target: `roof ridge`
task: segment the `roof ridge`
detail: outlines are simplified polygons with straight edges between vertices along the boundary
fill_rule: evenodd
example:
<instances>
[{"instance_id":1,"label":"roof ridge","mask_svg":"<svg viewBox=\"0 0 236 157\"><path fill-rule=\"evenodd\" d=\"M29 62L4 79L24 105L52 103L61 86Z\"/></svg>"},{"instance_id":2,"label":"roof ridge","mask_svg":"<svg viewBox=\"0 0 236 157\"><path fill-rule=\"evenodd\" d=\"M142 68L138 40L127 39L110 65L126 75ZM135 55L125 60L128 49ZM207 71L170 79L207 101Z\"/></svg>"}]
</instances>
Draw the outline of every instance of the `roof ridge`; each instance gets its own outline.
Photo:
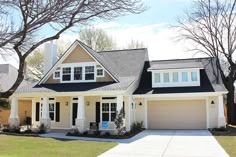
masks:
<instances>
[{"instance_id":1,"label":"roof ridge","mask_svg":"<svg viewBox=\"0 0 236 157\"><path fill-rule=\"evenodd\" d=\"M156 62L169 61L173 61L184 60L188 60L201 59L206 59L215 58L213 57L200 57L196 58L190 58L176 59L172 59L158 60L150 60L150 62Z\"/></svg>"},{"instance_id":2,"label":"roof ridge","mask_svg":"<svg viewBox=\"0 0 236 157\"><path fill-rule=\"evenodd\" d=\"M96 52L99 53L106 53L120 51L127 51L127 50L131 51L138 50L143 50L148 48L137 48L135 49L119 49L115 50L101 51Z\"/></svg>"}]
</instances>

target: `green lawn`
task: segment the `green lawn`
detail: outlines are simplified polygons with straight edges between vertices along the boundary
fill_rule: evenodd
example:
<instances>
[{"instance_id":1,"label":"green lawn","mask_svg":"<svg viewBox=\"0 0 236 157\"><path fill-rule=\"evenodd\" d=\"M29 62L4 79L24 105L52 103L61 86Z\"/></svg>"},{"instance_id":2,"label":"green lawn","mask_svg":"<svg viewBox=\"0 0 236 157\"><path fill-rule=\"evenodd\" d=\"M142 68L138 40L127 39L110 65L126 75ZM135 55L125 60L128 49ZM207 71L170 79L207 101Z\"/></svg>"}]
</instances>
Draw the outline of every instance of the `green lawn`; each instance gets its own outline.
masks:
<instances>
[{"instance_id":1,"label":"green lawn","mask_svg":"<svg viewBox=\"0 0 236 157\"><path fill-rule=\"evenodd\" d=\"M36 137L11 136L7 135L0 135L0 157L94 157L99 155L113 147L117 145L116 143L108 142L104 142L84 141L75 140L69 141L64 141L53 139L44 138Z\"/></svg>"},{"instance_id":2,"label":"green lawn","mask_svg":"<svg viewBox=\"0 0 236 157\"><path fill-rule=\"evenodd\" d=\"M229 127L229 132L227 133L221 133L215 134L215 137L220 144L225 150L229 155L231 157L236 157L236 127Z\"/></svg>"}]
</instances>

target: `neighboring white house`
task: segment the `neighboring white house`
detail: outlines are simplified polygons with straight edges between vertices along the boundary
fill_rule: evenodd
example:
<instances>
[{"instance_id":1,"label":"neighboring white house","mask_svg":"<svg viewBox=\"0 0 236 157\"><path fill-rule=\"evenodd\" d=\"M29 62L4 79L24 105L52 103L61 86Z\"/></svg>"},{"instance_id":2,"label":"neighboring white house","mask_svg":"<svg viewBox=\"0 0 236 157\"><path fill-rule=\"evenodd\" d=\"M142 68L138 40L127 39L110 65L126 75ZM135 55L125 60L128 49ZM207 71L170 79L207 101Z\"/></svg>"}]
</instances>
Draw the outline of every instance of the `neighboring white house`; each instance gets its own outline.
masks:
<instances>
[{"instance_id":1,"label":"neighboring white house","mask_svg":"<svg viewBox=\"0 0 236 157\"><path fill-rule=\"evenodd\" d=\"M55 129L68 129L76 126L80 131L89 130L91 122L98 122L100 130L115 130L114 121L116 115L116 111L125 110L125 121L126 129L129 130L132 122L144 122L144 128L149 129L204 129L225 126L225 120L223 108L223 95L228 93L221 80L217 85L213 71L215 67L214 58L181 59L175 60L149 61L147 49L133 49L96 52L86 45L81 42L76 40L58 61L53 57L56 53L55 45L47 44L45 52L45 75L38 83L20 88L16 92L12 97L11 125L18 125L17 105L18 101L26 98L32 100L32 123L34 126L43 123Z\"/></svg>"}]
</instances>

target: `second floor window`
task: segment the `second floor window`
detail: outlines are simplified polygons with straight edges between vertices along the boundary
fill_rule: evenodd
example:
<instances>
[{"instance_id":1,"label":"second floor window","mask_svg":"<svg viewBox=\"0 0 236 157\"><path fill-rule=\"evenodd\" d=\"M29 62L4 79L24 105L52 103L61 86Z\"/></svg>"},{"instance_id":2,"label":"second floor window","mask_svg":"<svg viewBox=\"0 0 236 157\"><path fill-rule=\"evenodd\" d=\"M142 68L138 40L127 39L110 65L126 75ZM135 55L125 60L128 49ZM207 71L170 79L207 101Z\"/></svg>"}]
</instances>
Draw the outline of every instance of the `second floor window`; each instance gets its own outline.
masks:
<instances>
[{"instance_id":1,"label":"second floor window","mask_svg":"<svg viewBox=\"0 0 236 157\"><path fill-rule=\"evenodd\" d=\"M164 72L163 77L164 82L169 82L169 73L165 73Z\"/></svg>"},{"instance_id":2,"label":"second floor window","mask_svg":"<svg viewBox=\"0 0 236 157\"><path fill-rule=\"evenodd\" d=\"M86 66L85 69L85 80L94 80L94 66Z\"/></svg>"},{"instance_id":3,"label":"second floor window","mask_svg":"<svg viewBox=\"0 0 236 157\"><path fill-rule=\"evenodd\" d=\"M183 82L187 82L188 80L188 73L186 72L182 72L182 80Z\"/></svg>"},{"instance_id":4,"label":"second floor window","mask_svg":"<svg viewBox=\"0 0 236 157\"><path fill-rule=\"evenodd\" d=\"M82 80L82 67L74 67L74 80Z\"/></svg>"},{"instance_id":5,"label":"second floor window","mask_svg":"<svg viewBox=\"0 0 236 157\"><path fill-rule=\"evenodd\" d=\"M69 67L64 67L62 70L62 80L65 81L70 81L71 79L71 68Z\"/></svg>"}]
</instances>

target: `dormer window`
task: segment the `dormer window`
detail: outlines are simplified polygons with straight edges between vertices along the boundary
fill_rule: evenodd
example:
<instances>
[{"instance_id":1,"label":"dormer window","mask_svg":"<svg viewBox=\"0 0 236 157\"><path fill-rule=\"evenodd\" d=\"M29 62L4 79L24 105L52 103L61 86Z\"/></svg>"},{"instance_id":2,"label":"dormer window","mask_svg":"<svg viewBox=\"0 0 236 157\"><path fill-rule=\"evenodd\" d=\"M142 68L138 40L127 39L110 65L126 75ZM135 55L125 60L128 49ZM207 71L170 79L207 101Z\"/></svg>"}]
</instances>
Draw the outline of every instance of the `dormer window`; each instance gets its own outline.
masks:
<instances>
[{"instance_id":1,"label":"dormer window","mask_svg":"<svg viewBox=\"0 0 236 157\"><path fill-rule=\"evenodd\" d=\"M152 85L154 88L157 87L176 87L195 86L200 86L200 69L174 69L170 70L166 69L168 70L153 70L152 73Z\"/></svg>"},{"instance_id":2,"label":"dormer window","mask_svg":"<svg viewBox=\"0 0 236 157\"><path fill-rule=\"evenodd\" d=\"M173 72L173 82L178 82L179 80L179 73L177 72Z\"/></svg>"},{"instance_id":3,"label":"dormer window","mask_svg":"<svg viewBox=\"0 0 236 157\"><path fill-rule=\"evenodd\" d=\"M64 67L62 70L62 80L65 81L70 81L71 79L71 67Z\"/></svg>"},{"instance_id":4,"label":"dormer window","mask_svg":"<svg viewBox=\"0 0 236 157\"><path fill-rule=\"evenodd\" d=\"M74 67L74 80L82 80L82 73L83 75L82 71L82 67Z\"/></svg>"},{"instance_id":5,"label":"dormer window","mask_svg":"<svg viewBox=\"0 0 236 157\"><path fill-rule=\"evenodd\" d=\"M85 69L85 80L94 80L94 66L86 66Z\"/></svg>"},{"instance_id":6,"label":"dormer window","mask_svg":"<svg viewBox=\"0 0 236 157\"><path fill-rule=\"evenodd\" d=\"M197 72L191 72L191 80L194 81L198 81Z\"/></svg>"},{"instance_id":7,"label":"dormer window","mask_svg":"<svg viewBox=\"0 0 236 157\"><path fill-rule=\"evenodd\" d=\"M90 62L86 62L82 63L77 63L67 64L63 64L61 68L62 69L61 74L61 82L64 83L82 82L94 82L96 81L95 76L95 71L96 63Z\"/></svg>"},{"instance_id":8,"label":"dormer window","mask_svg":"<svg viewBox=\"0 0 236 157\"><path fill-rule=\"evenodd\" d=\"M188 82L188 73L186 72L182 72L182 82Z\"/></svg>"}]
</instances>

